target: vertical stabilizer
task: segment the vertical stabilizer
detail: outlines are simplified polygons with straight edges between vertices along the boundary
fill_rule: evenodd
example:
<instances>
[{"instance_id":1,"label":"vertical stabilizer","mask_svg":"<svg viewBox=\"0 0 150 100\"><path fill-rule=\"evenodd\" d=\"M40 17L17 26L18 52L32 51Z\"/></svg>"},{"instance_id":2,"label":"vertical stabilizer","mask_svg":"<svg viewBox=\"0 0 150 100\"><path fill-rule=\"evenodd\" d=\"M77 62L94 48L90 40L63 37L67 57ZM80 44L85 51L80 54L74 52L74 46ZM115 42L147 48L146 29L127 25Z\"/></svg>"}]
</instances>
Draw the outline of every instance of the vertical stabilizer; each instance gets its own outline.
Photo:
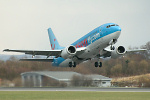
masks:
<instances>
[{"instance_id":1,"label":"vertical stabilizer","mask_svg":"<svg viewBox=\"0 0 150 100\"><path fill-rule=\"evenodd\" d=\"M60 46L54 34L53 33L52 29L50 28L48 28L48 32L50 43L52 50L62 49L63 47Z\"/></svg>"}]
</instances>

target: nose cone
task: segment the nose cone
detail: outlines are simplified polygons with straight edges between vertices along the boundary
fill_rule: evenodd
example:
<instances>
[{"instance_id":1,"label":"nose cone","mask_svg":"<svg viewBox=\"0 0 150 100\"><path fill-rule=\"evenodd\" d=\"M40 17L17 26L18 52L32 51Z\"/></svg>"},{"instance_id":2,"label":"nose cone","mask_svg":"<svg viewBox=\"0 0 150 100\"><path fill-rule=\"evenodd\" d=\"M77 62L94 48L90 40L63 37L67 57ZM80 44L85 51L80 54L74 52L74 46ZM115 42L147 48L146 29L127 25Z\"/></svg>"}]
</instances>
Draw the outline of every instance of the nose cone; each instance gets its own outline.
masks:
<instances>
[{"instance_id":1,"label":"nose cone","mask_svg":"<svg viewBox=\"0 0 150 100\"><path fill-rule=\"evenodd\" d=\"M117 32L117 31L121 32L121 29L119 25L115 24L111 25L109 25L108 29L112 30L113 32Z\"/></svg>"},{"instance_id":2,"label":"nose cone","mask_svg":"<svg viewBox=\"0 0 150 100\"><path fill-rule=\"evenodd\" d=\"M117 31L121 31L121 29L118 25L117 30Z\"/></svg>"}]
</instances>

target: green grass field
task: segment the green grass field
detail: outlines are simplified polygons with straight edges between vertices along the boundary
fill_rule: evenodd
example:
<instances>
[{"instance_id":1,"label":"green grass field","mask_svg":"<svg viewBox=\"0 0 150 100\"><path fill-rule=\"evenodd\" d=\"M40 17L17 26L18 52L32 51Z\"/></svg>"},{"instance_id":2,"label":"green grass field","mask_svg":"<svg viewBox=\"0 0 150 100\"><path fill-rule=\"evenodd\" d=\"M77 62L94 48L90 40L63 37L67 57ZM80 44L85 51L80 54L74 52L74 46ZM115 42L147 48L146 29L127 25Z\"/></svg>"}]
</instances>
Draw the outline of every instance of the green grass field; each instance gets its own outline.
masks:
<instances>
[{"instance_id":1,"label":"green grass field","mask_svg":"<svg viewBox=\"0 0 150 100\"><path fill-rule=\"evenodd\" d=\"M68 92L70 91L66 92L62 91L63 92L57 91L55 92L51 91L53 92L47 91L0 91L0 100L150 100L150 92Z\"/></svg>"}]
</instances>

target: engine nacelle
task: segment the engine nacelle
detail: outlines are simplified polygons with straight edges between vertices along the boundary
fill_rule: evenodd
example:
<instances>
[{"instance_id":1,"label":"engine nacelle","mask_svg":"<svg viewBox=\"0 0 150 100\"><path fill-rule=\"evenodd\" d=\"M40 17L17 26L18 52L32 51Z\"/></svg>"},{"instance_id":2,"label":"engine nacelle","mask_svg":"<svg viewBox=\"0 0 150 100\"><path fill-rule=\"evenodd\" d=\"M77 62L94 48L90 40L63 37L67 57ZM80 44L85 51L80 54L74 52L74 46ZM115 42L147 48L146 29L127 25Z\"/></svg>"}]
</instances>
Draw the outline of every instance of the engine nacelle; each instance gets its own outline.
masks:
<instances>
[{"instance_id":1,"label":"engine nacelle","mask_svg":"<svg viewBox=\"0 0 150 100\"><path fill-rule=\"evenodd\" d=\"M65 59L73 57L76 53L76 47L74 46L69 46L65 48L64 48L61 54L61 57Z\"/></svg>"},{"instance_id":2,"label":"engine nacelle","mask_svg":"<svg viewBox=\"0 0 150 100\"><path fill-rule=\"evenodd\" d=\"M121 56L126 53L126 51L124 47L122 46L118 46L115 50L111 52L111 58L117 58Z\"/></svg>"}]
</instances>

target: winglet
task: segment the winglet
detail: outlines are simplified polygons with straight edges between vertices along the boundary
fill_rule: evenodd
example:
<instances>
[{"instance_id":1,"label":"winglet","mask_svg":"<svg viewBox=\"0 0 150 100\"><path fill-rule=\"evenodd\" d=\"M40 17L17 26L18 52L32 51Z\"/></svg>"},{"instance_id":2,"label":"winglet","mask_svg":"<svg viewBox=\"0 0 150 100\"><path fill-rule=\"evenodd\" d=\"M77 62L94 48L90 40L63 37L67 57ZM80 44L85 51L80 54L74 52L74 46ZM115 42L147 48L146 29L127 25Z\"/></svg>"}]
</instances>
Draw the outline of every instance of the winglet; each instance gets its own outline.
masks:
<instances>
[{"instance_id":1,"label":"winglet","mask_svg":"<svg viewBox=\"0 0 150 100\"><path fill-rule=\"evenodd\" d=\"M60 46L51 28L48 28L48 32L50 43L52 50L62 49L63 47Z\"/></svg>"},{"instance_id":2,"label":"winglet","mask_svg":"<svg viewBox=\"0 0 150 100\"><path fill-rule=\"evenodd\" d=\"M9 49L4 49L3 52L5 51L9 51Z\"/></svg>"}]
</instances>

